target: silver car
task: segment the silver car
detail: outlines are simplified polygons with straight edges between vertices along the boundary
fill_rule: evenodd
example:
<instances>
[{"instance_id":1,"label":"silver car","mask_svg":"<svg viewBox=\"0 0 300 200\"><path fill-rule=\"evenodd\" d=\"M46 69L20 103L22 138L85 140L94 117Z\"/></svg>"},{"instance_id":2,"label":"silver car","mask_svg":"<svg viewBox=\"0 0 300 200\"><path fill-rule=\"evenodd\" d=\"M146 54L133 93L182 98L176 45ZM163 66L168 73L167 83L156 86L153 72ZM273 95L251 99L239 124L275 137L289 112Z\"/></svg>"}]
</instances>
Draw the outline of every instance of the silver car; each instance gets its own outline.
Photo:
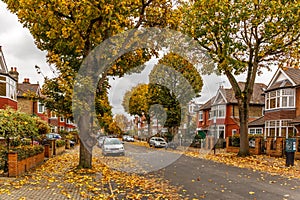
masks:
<instances>
[{"instance_id":1,"label":"silver car","mask_svg":"<svg viewBox=\"0 0 300 200\"><path fill-rule=\"evenodd\" d=\"M150 147L154 146L155 148L162 147L166 147L167 145L167 143L164 138L158 137L152 137L151 139L150 137L149 143Z\"/></svg>"},{"instance_id":2,"label":"silver car","mask_svg":"<svg viewBox=\"0 0 300 200\"><path fill-rule=\"evenodd\" d=\"M119 139L115 138L105 138L102 145L102 153L104 156L111 155L125 155L125 149L123 144Z\"/></svg>"}]
</instances>

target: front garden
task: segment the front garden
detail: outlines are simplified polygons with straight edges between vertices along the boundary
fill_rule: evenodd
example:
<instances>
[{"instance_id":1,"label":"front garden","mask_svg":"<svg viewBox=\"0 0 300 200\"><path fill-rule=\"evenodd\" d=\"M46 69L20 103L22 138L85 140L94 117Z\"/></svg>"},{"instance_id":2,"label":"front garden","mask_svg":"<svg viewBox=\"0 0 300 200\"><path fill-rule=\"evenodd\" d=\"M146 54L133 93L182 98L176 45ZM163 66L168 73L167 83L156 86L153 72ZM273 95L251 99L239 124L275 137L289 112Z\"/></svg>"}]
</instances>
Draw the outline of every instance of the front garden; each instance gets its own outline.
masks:
<instances>
[{"instance_id":1,"label":"front garden","mask_svg":"<svg viewBox=\"0 0 300 200\"><path fill-rule=\"evenodd\" d=\"M44 147L40 145L42 136L50 131L50 127L46 122L35 116L32 116L22 112L16 111L10 108L5 108L7 109L0 110L0 168L2 175L6 175L11 176L10 171L11 173L11 167L14 167L15 173L16 176L23 172L23 173L36 165L44 160ZM15 163L10 162L9 155L15 155L10 158L13 158ZM23 165L18 165L23 162Z\"/></svg>"}]
</instances>

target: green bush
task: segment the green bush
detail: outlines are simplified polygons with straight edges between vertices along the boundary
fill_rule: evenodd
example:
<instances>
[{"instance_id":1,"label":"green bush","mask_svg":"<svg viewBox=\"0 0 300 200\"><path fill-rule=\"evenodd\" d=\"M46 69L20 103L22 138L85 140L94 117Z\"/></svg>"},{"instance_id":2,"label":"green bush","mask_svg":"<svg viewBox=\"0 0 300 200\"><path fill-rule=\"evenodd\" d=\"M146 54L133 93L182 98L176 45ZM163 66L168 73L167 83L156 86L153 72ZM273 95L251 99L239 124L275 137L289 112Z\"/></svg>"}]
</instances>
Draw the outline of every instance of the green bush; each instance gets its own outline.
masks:
<instances>
[{"instance_id":1,"label":"green bush","mask_svg":"<svg viewBox=\"0 0 300 200\"><path fill-rule=\"evenodd\" d=\"M60 147L65 146L66 143L65 140L56 140L56 147Z\"/></svg>"}]
</instances>

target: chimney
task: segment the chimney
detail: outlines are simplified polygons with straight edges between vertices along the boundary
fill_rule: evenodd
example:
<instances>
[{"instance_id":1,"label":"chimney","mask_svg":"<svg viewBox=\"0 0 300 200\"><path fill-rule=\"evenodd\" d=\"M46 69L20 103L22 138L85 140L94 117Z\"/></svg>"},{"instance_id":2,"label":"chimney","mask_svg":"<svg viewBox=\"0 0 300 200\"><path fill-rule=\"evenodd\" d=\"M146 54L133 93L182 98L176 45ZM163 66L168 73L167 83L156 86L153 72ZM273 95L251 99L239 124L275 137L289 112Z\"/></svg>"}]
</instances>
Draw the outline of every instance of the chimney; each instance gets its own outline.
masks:
<instances>
[{"instance_id":1,"label":"chimney","mask_svg":"<svg viewBox=\"0 0 300 200\"><path fill-rule=\"evenodd\" d=\"M24 78L23 84L30 84L29 79L30 78Z\"/></svg>"},{"instance_id":2,"label":"chimney","mask_svg":"<svg viewBox=\"0 0 300 200\"><path fill-rule=\"evenodd\" d=\"M19 73L17 72L17 68L15 67L13 68L12 66L10 72L9 70L9 74L14 80L15 78L15 80L18 84Z\"/></svg>"}]
</instances>

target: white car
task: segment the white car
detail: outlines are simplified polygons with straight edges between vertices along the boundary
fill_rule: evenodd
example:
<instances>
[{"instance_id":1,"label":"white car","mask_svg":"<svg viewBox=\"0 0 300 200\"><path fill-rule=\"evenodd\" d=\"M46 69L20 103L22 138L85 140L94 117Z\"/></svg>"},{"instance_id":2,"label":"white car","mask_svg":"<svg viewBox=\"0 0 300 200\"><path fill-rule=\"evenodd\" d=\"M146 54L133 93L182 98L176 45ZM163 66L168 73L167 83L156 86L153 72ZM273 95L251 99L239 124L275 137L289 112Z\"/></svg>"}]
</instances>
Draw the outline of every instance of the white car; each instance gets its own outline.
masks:
<instances>
[{"instance_id":1,"label":"white car","mask_svg":"<svg viewBox=\"0 0 300 200\"><path fill-rule=\"evenodd\" d=\"M111 155L125 155L125 149L123 143L117 138L105 138L102 145L102 153L104 156Z\"/></svg>"},{"instance_id":2,"label":"white car","mask_svg":"<svg viewBox=\"0 0 300 200\"><path fill-rule=\"evenodd\" d=\"M167 143L164 138L158 137L152 137L151 139L150 137L149 143L150 147L154 146L156 148L162 147L166 147L167 145Z\"/></svg>"}]
</instances>

